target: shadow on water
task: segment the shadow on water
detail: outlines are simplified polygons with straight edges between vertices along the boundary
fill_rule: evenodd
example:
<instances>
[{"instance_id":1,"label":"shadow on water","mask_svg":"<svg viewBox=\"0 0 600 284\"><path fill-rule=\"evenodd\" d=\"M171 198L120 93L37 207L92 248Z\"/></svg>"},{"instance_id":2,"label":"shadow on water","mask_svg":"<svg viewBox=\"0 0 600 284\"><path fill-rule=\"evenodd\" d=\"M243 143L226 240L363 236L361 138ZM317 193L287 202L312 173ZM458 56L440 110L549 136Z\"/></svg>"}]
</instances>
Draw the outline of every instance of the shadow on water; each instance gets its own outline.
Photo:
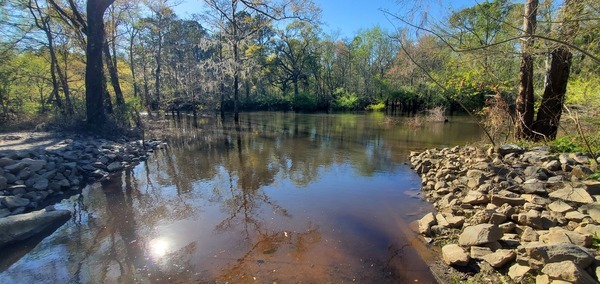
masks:
<instances>
[{"instance_id":1,"label":"shadow on water","mask_svg":"<svg viewBox=\"0 0 600 284\"><path fill-rule=\"evenodd\" d=\"M157 151L147 161L104 182L88 186L81 194L63 202L58 207L73 209L74 218L32 248L17 250L19 254L0 275L0 283L14 283L31 281L75 283L103 282L108 283L152 282L156 283L219 282L246 283L301 282L318 283L355 281L365 283L434 282L424 257L426 248L407 225L430 209L430 205L415 197L420 187L420 178L405 164L410 150L463 143L478 139L477 126L467 121L452 122L418 130L406 128L402 123L388 124L385 117L374 115L310 115L271 113L242 114L240 123L210 118L174 120L165 131L172 133L168 147Z\"/></svg>"}]
</instances>

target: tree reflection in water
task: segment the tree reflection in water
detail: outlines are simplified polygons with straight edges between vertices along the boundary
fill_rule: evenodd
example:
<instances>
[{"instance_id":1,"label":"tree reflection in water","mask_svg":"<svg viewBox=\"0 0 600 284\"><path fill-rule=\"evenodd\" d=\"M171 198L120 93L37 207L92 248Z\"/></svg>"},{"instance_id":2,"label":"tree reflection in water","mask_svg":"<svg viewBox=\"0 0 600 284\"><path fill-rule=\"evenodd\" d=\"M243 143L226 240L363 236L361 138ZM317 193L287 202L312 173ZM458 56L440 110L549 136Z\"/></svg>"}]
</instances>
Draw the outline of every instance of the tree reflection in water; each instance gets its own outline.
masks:
<instances>
[{"instance_id":1,"label":"tree reflection in water","mask_svg":"<svg viewBox=\"0 0 600 284\"><path fill-rule=\"evenodd\" d=\"M0 283L45 281L62 283L233 282L300 282L386 281L422 279L428 281L427 267L417 254L406 219L406 214L427 210L419 199L406 198L405 191L418 189L421 180L404 163L409 150L445 143L459 144L478 135L477 125L447 123L425 133L386 123L383 117L356 115L307 115L261 113L241 115L241 124L209 118L172 120L174 131L167 148L156 151L148 160L133 169L86 188L82 194L63 204L75 210L73 219L0 275Z\"/></svg>"}]
</instances>

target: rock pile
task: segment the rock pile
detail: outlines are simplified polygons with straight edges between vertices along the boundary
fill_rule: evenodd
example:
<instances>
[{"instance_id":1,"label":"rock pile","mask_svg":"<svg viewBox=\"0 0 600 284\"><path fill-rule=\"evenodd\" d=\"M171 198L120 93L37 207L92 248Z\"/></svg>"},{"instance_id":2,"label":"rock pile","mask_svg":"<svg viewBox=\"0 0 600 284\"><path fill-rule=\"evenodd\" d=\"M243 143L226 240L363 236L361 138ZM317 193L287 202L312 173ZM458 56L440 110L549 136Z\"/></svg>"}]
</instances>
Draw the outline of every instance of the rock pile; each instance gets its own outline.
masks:
<instances>
[{"instance_id":1,"label":"rock pile","mask_svg":"<svg viewBox=\"0 0 600 284\"><path fill-rule=\"evenodd\" d=\"M63 196L81 189L87 182L102 179L108 176L109 172L115 172L131 166L146 159L147 152L163 145L157 140L128 142L123 140L117 142L101 139L84 138L75 140L67 138L51 149L44 149L40 148L21 151L6 151L0 152L0 218L11 215L19 214L41 208L51 200L59 199Z\"/></svg>"},{"instance_id":2,"label":"rock pile","mask_svg":"<svg viewBox=\"0 0 600 284\"><path fill-rule=\"evenodd\" d=\"M486 263L504 273L517 282L522 281L527 274L536 278L536 283L547 283L565 281L572 283L596 283L600 273L600 258L593 246L593 239L600 237L600 182L585 179L596 170L597 161L583 154L555 154L545 147L539 147L528 150L515 145L505 145L495 149L491 148L486 151L475 147L459 147L427 150L421 153L411 152L411 163L422 179L422 188L428 201L434 204L436 211L425 216L419 221L419 232L428 237L453 240L442 248L443 259L449 265L464 266L471 262Z\"/></svg>"}]
</instances>

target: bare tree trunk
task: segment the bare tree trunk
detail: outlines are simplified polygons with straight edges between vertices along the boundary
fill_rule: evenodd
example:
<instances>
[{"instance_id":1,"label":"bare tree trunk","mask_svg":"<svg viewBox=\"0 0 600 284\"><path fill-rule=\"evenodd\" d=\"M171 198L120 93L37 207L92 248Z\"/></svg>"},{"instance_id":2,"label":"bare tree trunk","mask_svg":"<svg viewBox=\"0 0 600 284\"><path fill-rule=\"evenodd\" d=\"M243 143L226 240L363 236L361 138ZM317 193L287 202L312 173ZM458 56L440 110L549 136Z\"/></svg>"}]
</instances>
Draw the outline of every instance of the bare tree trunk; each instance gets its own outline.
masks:
<instances>
[{"instance_id":1,"label":"bare tree trunk","mask_svg":"<svg viewBox=\"0 0 600 284\"><path fill-rule=\"evenodd\" d=\"M562 112L562 108L564 103L567 85L570 73L572 54L566 47L562 46L553 50L549 55L550 65L546 72L546 76L544 94L538 111L537 118L533 128L536 141L544 139L551 140L555 140Z\"/></svg>"},{"instance_id":2,"label":"bare tree trunk","mask_svg":"<svg viewBox=\"0 0 600 284\"><path fill-rule=\"evenodd\" d=\"M536 20L538 4L538 0L527 0L525 6L525 12L523 26L524 30L523 35L527 37L522 44L520 74L520 78L519 91L516 103L515 136L516 139L532 139L532 134L531 129L534 117L534 99L533 76L533 58L530 50L533 44L533 36L536 26Z\"/></svg>"},{"instance_id":3,"label":"bare tree trunk","mask_svg":"<svg viewBox=\"0 0 600 284\"><path fill-rule=\"evenodd\" d=\"M118 76L118 72L114 63L117 61L113 61L110 51L108 42L105 40L103 48L104 55L107 68L108 69L111 82L115 94L116 102L117 107L121 106L125 104L123 94L120 85Z\"/></svg>"},{"instance_id":4,"label":"bare tree trunk","mask_svg":"<svg viewBox=\"0 0 600 284\"><path fill-rule=\"evenodd\" d=\"M104 30L103 15L106 10L115 0L87 0L87 25L86 70L85 80L86 90L86 106L87 122L89 126L95 128L103 125L106 121L103 99L104 93L106 92L103 67L102 58L102 50L104 43Z\"/></svg>"}]
</instances>

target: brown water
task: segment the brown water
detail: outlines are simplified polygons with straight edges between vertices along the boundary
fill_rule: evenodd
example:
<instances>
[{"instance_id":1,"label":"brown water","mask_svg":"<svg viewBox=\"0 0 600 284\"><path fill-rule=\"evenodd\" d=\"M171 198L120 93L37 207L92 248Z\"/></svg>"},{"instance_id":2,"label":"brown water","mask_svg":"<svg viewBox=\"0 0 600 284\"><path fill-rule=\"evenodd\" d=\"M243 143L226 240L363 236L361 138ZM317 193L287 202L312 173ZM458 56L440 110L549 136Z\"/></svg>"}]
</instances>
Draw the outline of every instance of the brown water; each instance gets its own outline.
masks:
<instances>
[{"instance_id":1,"label":"brown water","mask_svg":"<svg viewBox=\"0 0 600 284\"><path fill-rule=\"evenodd\" d=\"M172 127L177 135L165 149L158 150L148 161L107 181L87 186L82 193L62 202L58 207L72 210L75 217L47 237L34 239L0 256L0 283L262 283L435 283L423 256L423 244L407 225L430 210L430 206L418 198L420 179L406 164L409 151L425 148L463 144L480 139L480 133L475 124L459 119L416 127L406 127L403 118L389 119L380 114L309 115L274 113L242 114L240 126L210 118L173 122Z\"/></svg>"}]
</instances>

